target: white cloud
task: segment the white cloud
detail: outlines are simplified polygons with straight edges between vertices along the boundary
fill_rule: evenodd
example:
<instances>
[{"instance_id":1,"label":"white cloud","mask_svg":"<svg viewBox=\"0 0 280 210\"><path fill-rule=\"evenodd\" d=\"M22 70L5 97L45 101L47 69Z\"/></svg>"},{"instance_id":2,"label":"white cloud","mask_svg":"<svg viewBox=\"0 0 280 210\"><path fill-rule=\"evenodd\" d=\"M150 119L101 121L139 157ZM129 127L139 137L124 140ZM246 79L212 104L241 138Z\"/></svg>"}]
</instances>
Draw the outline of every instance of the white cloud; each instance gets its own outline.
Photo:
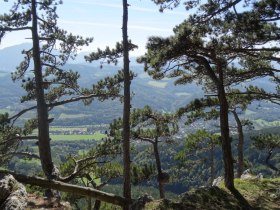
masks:
<instances>
[{"instance_id":1,"label":"white cloud","mask_svg":"<svg viewBox=\"0 0 280 210\"><path fill-rule=\"evenodd\" d=\"M63 24L78 25L96 26L105 27L116 28L120 29L121 27L120 25L116 24L103 23L90 21L82 21L66 20L60 19L59 22ZM171 33L172 31L172 29L156 27L152 27L140 25L135 25L131 24L133 25L128 25L128 29L132 29L141 30L150 31L167 32Z\"/></svg>"},{"instance_id":2,"label":"white cloud","mask_svg":"<svg viewBox=\"0 0 280 210\"><path fill-rule=\"evenodd\" d=\"M80 4L94 5L99 6L114 8L122 9L122 6L121 1L115 1L120 3L104 3L104 1L85 1L72 0L72 2L76 2ZM158 7L152 8L147 8L135 6L132 3L129 8L129 10L139 11L143 12L154 13L156 12L159 13L159 11ZM183 12L171 10L166 10L165 9L164 14L174 15L178 15L186 17L187 16L187 12Z\"/></svg>"}]
</instances>

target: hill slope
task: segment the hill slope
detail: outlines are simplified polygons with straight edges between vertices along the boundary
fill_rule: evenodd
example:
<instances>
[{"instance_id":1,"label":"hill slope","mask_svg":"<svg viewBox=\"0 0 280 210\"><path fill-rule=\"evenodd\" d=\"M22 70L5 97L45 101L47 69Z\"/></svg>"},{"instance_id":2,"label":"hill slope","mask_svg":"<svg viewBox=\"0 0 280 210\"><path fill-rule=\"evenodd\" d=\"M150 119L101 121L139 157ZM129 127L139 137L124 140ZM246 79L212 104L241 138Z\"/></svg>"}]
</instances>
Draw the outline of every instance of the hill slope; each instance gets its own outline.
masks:
<instances>
[{"instance_id":1,"label":"hill slope","mask_svg":"<svg viewBox=\"0 0 280 210\"><path fill-rule=\"evenodd\" d=\"M145 209L148 210L215 210L234 210L241 209L241 207L236 199L226 190L222 187L212 187L210 188L200 188L189 192L182 195L179 202L164 200L154 201L146 204ZM264 210L280 210L280 178L275 179L251 180L244 180L236 179L235 182L236 187L240 192L248 201L255 209Z\"/></svg>"}]
</instances>

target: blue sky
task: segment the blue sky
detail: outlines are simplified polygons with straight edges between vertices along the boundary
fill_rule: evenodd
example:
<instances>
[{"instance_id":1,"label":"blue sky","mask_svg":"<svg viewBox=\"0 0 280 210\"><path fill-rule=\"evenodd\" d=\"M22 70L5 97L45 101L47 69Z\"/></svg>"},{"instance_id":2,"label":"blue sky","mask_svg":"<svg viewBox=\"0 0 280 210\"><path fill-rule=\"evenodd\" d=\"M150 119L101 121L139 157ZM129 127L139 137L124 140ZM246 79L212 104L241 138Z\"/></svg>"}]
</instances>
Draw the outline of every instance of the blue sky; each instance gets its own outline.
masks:
<instances>
[{"instance_id":1,"label":"blue sky","mask_svg":"<svg viewBox=\"0 0 280 210\"><path fill-rule=\"evenodd\" d=\"M106 46L114 46L115 42L122 39L121 29L122 17L122 0L64 0L62 5L58 6L59 24L62 28L74 34L78 34L87 37L94 37L94 42L89 47L82 49L85 51L94 51L97 47L102 48ZM172 28L183 21L187 17L187 13L183 7L170 11L165 11L164 13L160 13L157 6L153 4L150 0L130 0L128 29L129 37L133 42L139 46L138 50L130 54L135 55L139 55L144 53L146 41L148 37L153 35L165 37L172 34ZM17 33L11 33L6 35L0 46L2 48L16 44L27 42L30 35L28 32L19 32ZM8 4L2 1L1 0L0 7L1 14L8 11Z\"/></svg>"}]
</instances>

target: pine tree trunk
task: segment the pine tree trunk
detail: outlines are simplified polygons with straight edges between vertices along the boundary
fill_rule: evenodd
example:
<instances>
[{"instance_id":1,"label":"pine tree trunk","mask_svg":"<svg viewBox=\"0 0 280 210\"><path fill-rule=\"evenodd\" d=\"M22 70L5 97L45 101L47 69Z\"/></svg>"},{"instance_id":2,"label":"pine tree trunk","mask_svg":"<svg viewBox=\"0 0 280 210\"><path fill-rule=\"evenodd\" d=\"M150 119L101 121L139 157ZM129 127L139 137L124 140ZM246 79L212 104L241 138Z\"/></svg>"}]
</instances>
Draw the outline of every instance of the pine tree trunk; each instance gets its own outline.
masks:
<instances>
[{"instance_id":1,"label":"pine tree trunk","mask_svg":"<svg viewBox=\"0 0 280 210\"><path fill-rule=\"evenodd\" d=\"M225 185L230 191L235 190L234 183L234 174L233 161L231 147L231 143L229 130L228 113L229 109L224 86L223 83L224 80L223 75L223 71L224 70L219 67L219 83L217 89L218 87L218 95L220 107L220 119L221 135L222 143L223 157L224 167Z\"/></svg>"},{"instance_id":2,"label":"pine tree trunk","mask_svg":"<svg viewBox=\"0 0 280 210\"><path fill-rule=\"evenodd\" d=\"M130 114L130 85L129 62L129 56L128 37L127 33L128 13L128 7L127 0L123 0L123 24L122 28L123 40L123 47L124 53L123 51L124 70L123 68L124 74L124 95L123 118L123 151L124 173L123 194L126 199L130 200L131 198L130 164L130 126L129 122ZM129 204L126 204L128 205L123 208L126 210L130 209L129 208Z\"/></svg>"},{"instance_id":3,"label":"pine tree trunk","mask_svg":"<svg viewBox=\"0 0 280 210\"><path fill-rule=\"evenodd\" d=\"M36 1L32 0L32 32L33 50L34 70L36 86L37 111L38 125L38 129L39 145L38 143L39 150L39 154L43 171L48 179L52 179L52 173L54 170L54 166L52 160L50 144L49 130L48 117L48 111L45 100L44 95L43 83L42 78L42 68L40 56L40 49L38 31Z\"/></svg>"},{"instance_id":4,"label":"pine tree trunk","mask_svg":"<svg viewBox=\"0 0 280 210\"><path fill-rule=\"evenodd\" d=\"M92 210L92 200L89 196L87 203L88 201L88 208L86 209L91 210Z\"/></svg>"},{"instance_id":5,"label":"pine tree trunk","mask_svg":"<svg viewBox=\"0 0 280 210\"><path fill-rule=\"evenodd\" d=\"M101 201L100 200L96 200L94 206L93 210L99 210L101 206Z\"/></svg>"},{"instance_id":6,"label":"pine tree trunk","mask_svg":"<svg viewBox=\"0 0 280 210\"><path fill-rule=\"evenodd\" d=\"M212 184L215 178L215 174L214 159L214 143L211 139L210 145L211 143L210 156L210 172L211 170L210 174L211 172L210 186L212 186Z\"/></svg>"},{"instance_id":7,"label":"pine tree trunk","mask_svg":"<svg viewBox=\"0 0 280 210\"><path fill-rule=\"evenodd\" d=\"M244 157L243 152L244 140L243 129L242 124L238 116L238 115L235 110L231 112L233 113L236 123L237 123L237 127L239 139L238 144L237 151L238 149L238 162L237 177L239 177L240 178L244 170Z\"/></svg>"},{"instance_id":8,"label":"pine tree trunk","mask_svg":"<svg viewBox=\"0 0 280 210\"><path fill-rule=\"evenodd\" d=\"M157 139L153 144L154 156L155 156L157 172L158 174L158 180L159 188L160 198L165 198L164 187L164 185L162 181L163 175L161 167L160 154L159 156L158 146Z\"/></svg>"}]
</instances>

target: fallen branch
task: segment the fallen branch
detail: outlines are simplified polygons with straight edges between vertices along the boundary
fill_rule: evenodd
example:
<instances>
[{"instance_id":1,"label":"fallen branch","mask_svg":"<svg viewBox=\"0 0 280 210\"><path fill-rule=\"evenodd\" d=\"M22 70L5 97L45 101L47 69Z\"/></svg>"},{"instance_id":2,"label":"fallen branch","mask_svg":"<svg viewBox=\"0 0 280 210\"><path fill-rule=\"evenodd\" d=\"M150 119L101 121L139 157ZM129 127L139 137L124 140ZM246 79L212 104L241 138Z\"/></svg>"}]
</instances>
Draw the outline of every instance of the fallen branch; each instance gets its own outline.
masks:
<instances>
[{"instance_id":1,"label":"fallen branch","mask_svg":"<svg viewBox=\"0 0 280 210\"><path fill-rule=\"evenodd\" d=\"M93 188L79 186L65 183L57 181L49 180L38 177L35 177L27 176L15 173L10 171L4 170L0 170L0 174L10 174L14 176L17 181L27 184L34 185L45 188L57 190L66 192L94 198L98 200L116 205L121 206L123 206L129 202L128 200L120 196L105 192L93 189Z\"/></svg>"}]
</instances>

